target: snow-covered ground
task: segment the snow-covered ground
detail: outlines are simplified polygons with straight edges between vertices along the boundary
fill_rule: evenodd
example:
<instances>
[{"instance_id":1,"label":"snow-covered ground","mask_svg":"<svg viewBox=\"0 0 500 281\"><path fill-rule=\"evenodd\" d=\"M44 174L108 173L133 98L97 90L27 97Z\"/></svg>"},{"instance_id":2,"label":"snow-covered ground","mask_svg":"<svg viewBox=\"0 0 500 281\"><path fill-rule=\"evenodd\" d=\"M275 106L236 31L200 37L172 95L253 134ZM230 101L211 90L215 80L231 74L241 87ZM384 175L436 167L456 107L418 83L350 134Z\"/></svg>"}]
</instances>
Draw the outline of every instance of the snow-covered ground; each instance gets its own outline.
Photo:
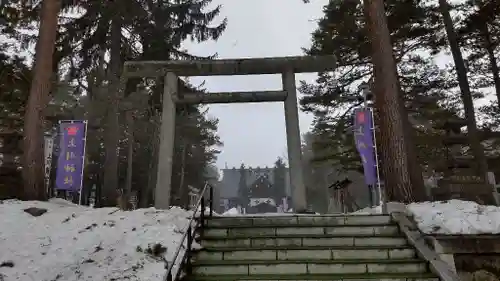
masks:
<instances>
[{"instance_id":1,"label":"snow-covered ground","mask_svg":"<svg viewBox=\"0 0 500 281\"><path fill-rule=\"evenodd\" d=\"M418 225L419 229L426 234L443 234L448 235L471 234L500 234L500 208L495 206L488 206L480 205L474 202L458 200L451 200L447 201L414 203L407 205L407 213L412 216Z\"/></svg>"},{"instance_id":2,"label":"snow-covered ground","mask_svg":"<svg viewBox=\"0 0 500 281\"><path fill-rule=\"evenodd\" d=\"M55 199L48 202L24 202L12 200L0 201L0 281L9 281L13 280L30 281L116 280L161 280L166 271L165 266L171 262L192 213L178 208L167 210L143 209L127 212L112 208L93 209L76 205L60 199ZM428 234L500 234L500 208L493 206L483 206L473 202L457 200L416 203L407 205L407 212L417 223L421 231ZM378 207L361 209L353 214L379 214L382 208ZM28 213L24 210L34 207L47 210L38 217ZM292 213L253 214L253 216L270 216L297 215ZM228 216L241 215L235 210L230 210L222 215Z\"/></svg>"},{"instance_id":3,"label":"snow-covered ground","mask_svg":"<svg viewBox=\"0 0 500 281\"><path fill-rule=\"evenodd\" d=\"M0 280L7 281L16 280L29 281L118 280L161 280L166 272L165 267L166 263L170 263L186 228L192 213L179 208L173 208L169 210L141 209L127 212L112 208L93 209L76 205L60 199L55 199L47 202L0 201ZM36 217L23 210L32 207L47 209L46 213Z\"/></svg>"},{"instance_id":4,"label":"snow-covered ground","mask_svg":"<svg viewBox=\"0 0 500 281\"><path fill-rule=\"evenodd\" d=\"M449 201L426 202L413 203L406 206L407 214L412 217L422 232L428 234L457 235L500 234L500 207L480 205L474 202L458 200L447 200ZM352 213L358 215L380 214L382 210L380 206L375 206L362 209Z\"/></svg>"},{"instance_id":5,"label":"snow-covered ground","mask_svg":"<svg viewBox=\"0 0 500 281\"><path fill-rule=\"evenodd\" d=\"M228 210L221 215L224 215L225 216L240 215L240 213L238 209L236 208L232 208Z\"/></svg>"},{"instance_id":6,"label":"snow-covered ground","mask_svg":"<svg viewBox=\"0 0 500 281\"><path fill-rule=\"evenodd\" d=\"M381 206L376 206L372 207L367 207L351 213L349 214L360 215L369 215L380 214L382 213L382 209Z\"/></svg>"}]
</instances>

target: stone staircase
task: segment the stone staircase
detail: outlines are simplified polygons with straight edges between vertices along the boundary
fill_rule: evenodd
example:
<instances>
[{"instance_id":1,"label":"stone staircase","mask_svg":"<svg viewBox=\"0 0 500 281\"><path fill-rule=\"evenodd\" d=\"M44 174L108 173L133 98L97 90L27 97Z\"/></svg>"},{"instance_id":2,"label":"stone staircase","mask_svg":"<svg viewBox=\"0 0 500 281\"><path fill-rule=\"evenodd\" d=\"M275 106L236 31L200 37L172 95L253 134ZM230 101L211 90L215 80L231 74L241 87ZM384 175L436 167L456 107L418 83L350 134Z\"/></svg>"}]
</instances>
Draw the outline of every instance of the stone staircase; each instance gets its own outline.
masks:
<instances>
[{"instance_id":1,"label":"stone staircase","mask_svg":"<svg viewBox=\"0 0 500 281\"><path fill-rule=\"evenodd\" d=\"M415 251L407 242L404 236L388 216L379 215L325 216L300 215L296 216L264 216L215 217L207 219L199 241L204 248L193 252L191 273L184 278L190 281L274 280L359 280L363 279L397 281L438 281L437 276L431 273L427 262L418 258Z\"/></svg>"}]
</instances>

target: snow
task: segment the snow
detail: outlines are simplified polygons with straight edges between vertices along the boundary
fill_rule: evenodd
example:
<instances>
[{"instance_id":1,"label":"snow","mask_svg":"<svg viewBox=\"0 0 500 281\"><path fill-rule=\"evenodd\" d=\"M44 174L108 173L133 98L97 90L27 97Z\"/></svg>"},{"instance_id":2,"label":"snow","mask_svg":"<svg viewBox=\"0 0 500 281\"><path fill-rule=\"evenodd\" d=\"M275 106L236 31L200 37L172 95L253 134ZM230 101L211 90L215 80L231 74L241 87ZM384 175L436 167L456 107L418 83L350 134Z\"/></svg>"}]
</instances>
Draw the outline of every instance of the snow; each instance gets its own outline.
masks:
<instances>
[{"instance_id":1,"label":"snow","mask_svg":"<svg viewBox=\"0 0 500 281\"><path fill-rule=\"evenodd\" d=\"M40 281L113 280L118 281L161 280L164 276L166 263L170 264L193 212L174 207L169 210L143 209L132 211L122 211L116 208L105 208L95 209L77 205L61 199L53 199L48 202L29 201L25 202L13 200L0 201L0 280ZM421 231L427 234L457 235L462 234L500 234L500 207L484 206L471 201L450 200L448 201L414 203L407 205L407 214L413 217ZM298 216L311 214L280 213L241 214L236 207L221 215L226 216ZM362 209L350 214L381 214L381 206ZM23 210L32 207L46 209L47 212L36 218ZM194 247L201 247L195 243Z\"/></svg>"},{"instance_id":2,"label":"snow","mask_svg":"<svg viewBox=\"0 0 500 281\"><path fill-rule=\"evenodd\" d=\"M461 235L470 234L468 235L481 234L500 234L500 208L495 206L490 206L480 205L474 202L458 200L448 200L450 201L430 202L414 203L407 205L407 212L416 222L419 228L422 232L428 234Z\"/></svg>"},{"instance_id":3,"label":"snow","mask_svg":"<svg viewBox=\"0 0 500 281\"><path fill-rule=\"evenodd\" d=\"M381 214L382 212L382 208L379 204L379 206L367 207L351 213L349 214L353 215L366 215Z\"/></svg>"},{"instance_id":4,"label":"snow","mask_svg":"<svg viewBox=\"0 0 500 281\"><path fill-rule=\"evenodd\" d=\"M28 201L24 202L14 200L0 201L0 280L8 281L15 280L29 281L33 280L42 281L62 280L66 281L87 280L162 280L166 272L165 268L166 262L170 263L186 228L192 213L176 207L166 210L157 210L153 208L130 211L122 211L116 208L105 208L95 209L76 205L61 199L54 199L48 202ZM23 210L32 207L47 209L47 212L36 218Z\"/></svg>"},{"instance_id":5,"label":"snow","mask_svg":"<svg viewBox=\"0 0 500 281\"><path fill-rule=\"evenodd\" d=\"M446 201L412 203L405 206L407 215L413 218L422 233L435 235L467 235L490 234L500 234L500 207L480 205L472 201L452 200ZM382 210L381 206L368 207L349 214L351 215L362 215L381 214Z\"/></svg>"},{"instance_id":6,"label":"snow","mask_svg":"<svg viewBox=\"0 0 500 281\"><path fill-rule=\"evenodd\" d=\"M228 210L221 215L225 216L238 215L240 215L240 213L238 209L236 208L232 208Z\"/></svg>"}]
</instances>

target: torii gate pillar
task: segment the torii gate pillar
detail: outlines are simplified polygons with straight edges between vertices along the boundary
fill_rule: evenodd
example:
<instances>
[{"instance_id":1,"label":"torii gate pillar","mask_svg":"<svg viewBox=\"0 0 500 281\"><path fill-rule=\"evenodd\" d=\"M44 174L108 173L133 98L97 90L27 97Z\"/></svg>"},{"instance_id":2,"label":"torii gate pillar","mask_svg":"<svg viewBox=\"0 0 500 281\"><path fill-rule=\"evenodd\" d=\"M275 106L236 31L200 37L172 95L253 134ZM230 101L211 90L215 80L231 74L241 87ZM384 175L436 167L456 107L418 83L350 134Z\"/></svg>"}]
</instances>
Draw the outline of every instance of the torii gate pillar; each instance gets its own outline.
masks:
<instances>
[{"instance_id":1,"label":"torii gate pillar","mask_svg":"<svg viewBox=\"0 0 500 281\"><path fill-rule=\"evenodd\" d=\"M170 207L171 195L171 185L174 151L175 131L176 104L174 99L177 95L178 89L178 78L176 74L172 72L168 72L165 77L164 82L164 89L162 105L162 114L160 130L159 156L157 169L156 186L154 196L155 208L160 209L167 209Z\"/></svg>"},{"instance_id":2,"label":"torii gate pillar","mask_svg":"<svg viewBox=\"0 0 500 281\"><path fill-rule=\"evenodd\" d=\"M288 93L284 101L284 108L288 155L289 173L292 196L293 208L295 212L302 212L307 209L306 202L306 188L304 183L301 144L301 137L299 123L295 74L292 69L282 73L282 79L283 89Z\"/></svg>"}]
</instances>

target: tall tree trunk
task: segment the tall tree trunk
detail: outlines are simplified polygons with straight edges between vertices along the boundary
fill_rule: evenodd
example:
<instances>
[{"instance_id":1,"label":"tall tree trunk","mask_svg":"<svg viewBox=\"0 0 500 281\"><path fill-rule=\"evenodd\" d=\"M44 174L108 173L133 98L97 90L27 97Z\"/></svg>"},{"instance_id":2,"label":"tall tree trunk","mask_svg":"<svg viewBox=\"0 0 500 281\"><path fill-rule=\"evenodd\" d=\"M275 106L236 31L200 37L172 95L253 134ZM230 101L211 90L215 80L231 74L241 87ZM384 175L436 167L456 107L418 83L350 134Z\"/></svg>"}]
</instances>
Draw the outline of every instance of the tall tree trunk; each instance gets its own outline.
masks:
<instances>
[{"instance_id":1,"label":"tall tree trunk","mask_svg":"<svg viewBox=\"0 0 500 281\"><path fill-rule=\"evenodd\" d=\"M187 159L189 152L192 148L190 144L188 133L191 129L193 116L189 116L188 109L185 105L183 110L180 114L178 129L179 143L181 147L181 151L179 183L178 189L179 205L187 209L189 208L189 190L188 185L185 184L185 177L186 173Z\"/></svg>"},{"instance_id":2,"label":"tall tree trunk","mask_svg":"<svg viewBox=\"0 0 500 281\"><path fill-rule=\"evenodd\" d=\"M150 148L151 157L149 157L148 166L148 178L147 185L142 186L140 192L140 198L139 205L142 209L150 206L152 197L152 192L156 185L157 167L158 163L159 145L160 121L159 121L161 117L154 113L151 117L152 122L147 125L151 128L150 140L149 144Z\"/></svg>"},{"instance_id":3,"label":"tall tree trunk","mask_svg":"<svg viewBox=\"0 0 500 281\"><path fill-rule=\"evenodd\" d=\"M135 126L135 118L134 113L131 109L130 111L126 113L127 122L128 126L127 130L128 132L128 143L127 166L126 183L125 188L126 192L124 192L125 198L128 206L130 202L132 191L132 185L133 165L133 161L135 142L134 134Z\"/></svg>"},{"instance_id":4,"label":"tall tree trunk","mask_svg":"<svg viewBox=\"0 0 500 281\"><path fill-rule=\"evenodd\" d=\"M23 170L24 192L24 199L29 200L47 200L47 193L45 188L44 171L43 127L45 118L44 111L48 103L52 82L52 69L53 57L57 32L58 16L61 6L61 0L43 0L42 5L41 16L38 41L36 45L36 51L34 67L34 73L25 114L23 149Z\"/></svg>"},{"instance_id":5,"label":"tall tree trunk","mask_svg":"<svg viewBox=\"0 0 500 281\"><path fill-rule=\"evenodd\" d=\"M186 162L187 155L188 151L187 149L188 143L187 145L187 140L183 139L181 139L182 146L181 157L181 161L180 178L179 182L180 204L183 208L188 209L189 207L189 189L185 184Z\"/></svg>"},{"instance_id":6,"label":"tall tree trunk","mask_svg":"<svg viewBox=\"0 0 500 281\"><path fill-rule=\"evenodd\" d=\"M499 69L495 55L495 49L492 42L491 34L489 30L488 25L485 21L482 27L482 33L484 40L485 46L484 46L487 52L490 65L490 69L492 73L494 81L497 99L499 105L500 107L500 76Z\"/></svg>"},{"instance_id":7,"label":"tall tree trunk","mask_svg":"<svg viewBox=\"0 0 500 281\"><path fill-rule=\"evenodd\" d=\"M458 38L449 11L449 6L446 0L439 0L439 6L443 19L444 24L453 58L455 66L462 99L464 105L464 109L467 125L469 142L477 165L477 173L485 180L488 168L482 145L478 136L478 131L476 122L472 96L467 76L467 72L461 51L459 45Z\"/></svg>"},{"instance_id":8,"label":"tall tree trunk","mask_svg":"<svg viewBox=\"0 0 500 281\"><path fill-rule=\"evenodd\" d=\"M86 116L88 122L86 144L86 148L85 152L88 160L86 166L87 176L84 180L89 180L94 184L101 186L100 182L94 176L92 179L88 178L89 175L95 175L96 173L100 173L102 160L101 153L101 135L99 132L100 125L102 122L99 116L102 115L104 104L102 97L104 90L103 82L105 79L105 53L106 49L105 46L101 46L99 57L97 64L90 75L87 75L86 79L88 87L87 98L87 102L85 106ZM91 192L92 185L85 185L83 191L86 197L87 202Z\"/></svg>"},{"instance_id":9,"label":"tall tree trunk","mask_svg":"<svg viewBox=\"0 0 500 281\"><path fill-rule=\"evenodd\" d=\"M153 192L156 186L157 177L157 173L159 158L159 151L160 141L159 137L160 131L160 122L159 117L157 114L155 117L156 121L154 124L154 129L151 144L152 146L151 151L151 155L149 163L150 170L149 168L148 183L147 188L145 192L145 196L147 196L147 206L153 203L152 199L154 198Z\"/></svg>"},{"instance_id":10,"label":"tall tree trunk","mask_svg":"<svg viewBox=\"0 0 500 281\"><path fill-rule=\"evenodd\" d=\"M364 0L365 14L370 34L372 47L372 60L374 65L375 87L375 104L379 119L380 143L382 163L381 168L384 175L387 201L409 202L422 201L426 199L422 176L415 154L410 152L416 148L409 135L411 129L398 82L396 63L393 54L383 0Z\"/></svg>"},{"instance_id":11,"label":"tall tree trunk","mask_svg":"<svg viewBox=\"0 0 500 281\"><path fill-rule=\"evenodd\" d=\"M118 185L118 172L119 160L118 156L119 126L119 86L121 70L121 33L122 25L121 16L118 12L112 20L111 29L110 72L110 77L109 98L106 122L105 142L105 155L104 178L102 190L102 206L114 206L118 195L117 191Z\"/></svg>"}]
</instances>

